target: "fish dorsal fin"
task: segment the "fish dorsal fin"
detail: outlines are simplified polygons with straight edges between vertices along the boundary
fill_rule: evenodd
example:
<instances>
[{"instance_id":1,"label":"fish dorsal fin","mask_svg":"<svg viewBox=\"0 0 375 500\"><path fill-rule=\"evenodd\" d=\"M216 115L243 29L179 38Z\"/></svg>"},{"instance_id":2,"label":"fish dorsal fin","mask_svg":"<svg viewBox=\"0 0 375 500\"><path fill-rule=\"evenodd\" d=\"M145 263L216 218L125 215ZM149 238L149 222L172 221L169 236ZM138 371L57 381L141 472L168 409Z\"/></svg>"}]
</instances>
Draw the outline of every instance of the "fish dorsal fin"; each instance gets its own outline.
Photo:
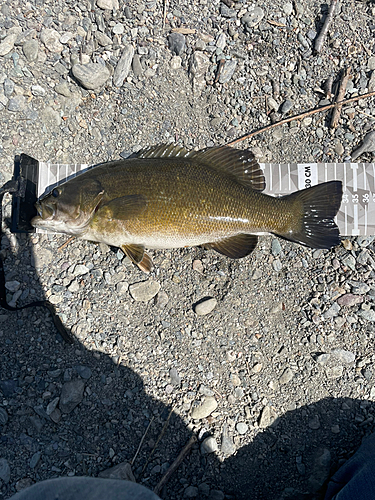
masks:
<instances>
[{"instance_id":1,"label":"fish dorsal fin","mask_svg":"<svg viewBox=\"0 0 375 500\"><path fill-rule=\"evenodd\" d=\"M253 154L250 150L240 150L226 146L218 146L200 151L193 151L188 154L188 158L194 159L211 167L219 171L226 173L238 182L243 185L257 191L263 191L265 188L265 178L262 170L256 160Z\"/></svg>"},{"instance_id":2,"label":"fish dorsal fin","mask_svg":"<svg viewBox=\"0 0 375 500\"><path fill-rule=\"evenodd\" d=\"M258 238L256 235L246 234L239 234L234 236L223 239L212 243L208 243L203 246L206 248L210 248L222 254L231 258L236 259L242 258L248 255L253 251L257 244Z\"/></svg>"},{"instance_id":3,"label":"fish dorsal fin","mask_svg":"<svg viewBox=\"0 0 375 500\"><path fill-rule=\"evenodd\" d=\"M190 152L185 148L181 146L172 144L162 144L160 145L151 147L140 150L136 155L137 158L175 158L173 157L181 158L189 156Z\"/></svg>"},{"instance_id":4,"label":"fish dorsal fin","mask_svg":"<svg viewBox=\"0 0 375 500\"><path fill-rule=\"evenodd\" d=\"M258 191L263 191L265 188L265 180L263 172L254 157L253 153L249 150L240 150L226 146L218 146L199 151L189 151L182 146L170 144L163 144L140 150L135 157L139 158L187 158L195 160L219 171L224 172L241 184Z\"/></svg>"}]
</instances>

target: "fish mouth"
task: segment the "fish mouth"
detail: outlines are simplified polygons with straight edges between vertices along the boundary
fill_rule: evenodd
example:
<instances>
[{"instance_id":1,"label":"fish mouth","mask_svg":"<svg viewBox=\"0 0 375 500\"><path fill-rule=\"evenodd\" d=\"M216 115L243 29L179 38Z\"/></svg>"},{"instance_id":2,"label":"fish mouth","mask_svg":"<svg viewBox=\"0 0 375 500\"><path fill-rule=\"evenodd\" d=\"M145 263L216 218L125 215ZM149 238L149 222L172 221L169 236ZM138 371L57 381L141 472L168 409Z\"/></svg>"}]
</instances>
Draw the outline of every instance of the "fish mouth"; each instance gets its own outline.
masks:
<instances>
[{"instance_id":1,"label":"fish mouth","mask_svg":"<svg viewBox=\"0 0 375 500\"><path fill-rule=\"evenodd\" d=\"M47 226L54 221L56 214L56 206L47 204L48 203L43 203L37 202L35 205L38 215L32 218L31 223L32 227L42 228Z\"/></svg>"},{"instance_id":2,"label":"fish mouth","mask_svg":"<svg viewBox=\"0 0 375 500\"><path fill-rule=\"evenodd\" d=\"M37 202L35 205L37 212L39 216L42 220L53 220L56 214L56 205L54 204L43 203Z\"/></svg>"}]
</instances>

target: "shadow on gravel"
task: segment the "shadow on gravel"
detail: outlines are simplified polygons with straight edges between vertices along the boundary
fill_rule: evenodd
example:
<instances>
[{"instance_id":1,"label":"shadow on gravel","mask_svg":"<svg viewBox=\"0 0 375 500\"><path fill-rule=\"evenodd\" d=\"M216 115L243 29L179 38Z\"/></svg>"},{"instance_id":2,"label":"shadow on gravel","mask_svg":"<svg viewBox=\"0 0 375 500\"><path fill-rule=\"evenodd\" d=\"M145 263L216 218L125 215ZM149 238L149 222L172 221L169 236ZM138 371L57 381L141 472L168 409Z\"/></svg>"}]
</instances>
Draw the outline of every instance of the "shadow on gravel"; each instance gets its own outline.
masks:
<instances>
[{"instance_id":1,"label":"shadow on gravel","mask_svg":"<svg viewBox=\"0 0 375 500\"><path fill-rule=\"evenodd\" d=\"M126 360L127 366L118 365L106 354L87 350L77 340L72 347L57 340L55 328L48 314L40 309L11 312L0 310L1 317L6 316L0 327L0 458L6 459L10 467L10 480L2 473L0 498L6 499L18 489L48 478L70 475L85 475L96 476L102 471L122 462L131 462L150 422L150 429L132 466L135 477L145 485L153 489L192 434L186 423L174 413L154 453L153 451L171 409L149 396L144 389L144 382L153 385L153 378L144 367L138 369L136 356ZM221 462L213 454L203 456L197 444L169 481L161 495L163 499L204 498L215 500L226 498L238 499L319 498L318 492L330 474L359 447L362 437L372 431L375 411L374 403L357 399L328 397L318 402L286 413L257 435L252 443L240 449L237 454ZM31 279L30 275L20 276L15 260L13 279ZM8 281L12 266L8 257L6 271ZM28 243L25 237L20 249L27 253ZM27 258L20 251L15 259ZM210 428L206 420L198 426Z\"/></svg>"}]
</instances>

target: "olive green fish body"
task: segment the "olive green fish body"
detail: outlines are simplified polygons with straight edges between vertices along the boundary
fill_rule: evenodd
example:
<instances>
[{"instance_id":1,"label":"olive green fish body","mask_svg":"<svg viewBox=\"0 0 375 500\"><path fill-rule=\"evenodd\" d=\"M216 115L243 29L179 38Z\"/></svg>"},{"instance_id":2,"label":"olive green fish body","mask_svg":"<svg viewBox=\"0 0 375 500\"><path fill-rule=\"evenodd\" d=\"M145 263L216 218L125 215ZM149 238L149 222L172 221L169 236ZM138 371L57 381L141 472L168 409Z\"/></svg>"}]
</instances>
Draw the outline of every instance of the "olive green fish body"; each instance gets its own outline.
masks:
<instances>
[{"instance_id":1,"label":"olive green fish body","mask_svg":"<svg viewBox=\"0 0 375 500\"><path fill-rule=\"evenodd\" d=\"M130 243L137 243L149 248L173 248L198 245L218 240L241 233L285 232L285 227L293 222L292 205L287 200L279 199L262 194L238 183L222 173L205 166L195 166L190 161L181 159L134 159L126 162L109 165L107 172L103 172L103 167L98 167L96 173L105 192L104 202L138 194L146 200L145 206L136 215L123 220L113 213L110 203L97 211L82 237L96 241L102 241L117 246Z\"/></svg>"},{"instance_id":2,"label":"olive green fish body","mask_svg":"<svg viewBox=\"0 0 375 500\"><path fill-rule=\"evenodd\" d=\"M35 227L74 235L81 238L121 247L127 255L145 271L150 271L151 260L145 252L144 248L175 248L187 246L204 245L232 258L239 258L248 255L256 246L257 234L270 233L316 248L329 248L340 242L338 229L333 220L341 203L342 189L341 183L337 181L326 183L279 198L268 196L261 192L265 186L264 176L250 151L242 151L226 147L218 147L196 152L189 152L180 147L162 146L141 151L136 158L111 162L97 166L59 186L37 203L38 216L31 221Z\"/></svg>"}]
</instances>

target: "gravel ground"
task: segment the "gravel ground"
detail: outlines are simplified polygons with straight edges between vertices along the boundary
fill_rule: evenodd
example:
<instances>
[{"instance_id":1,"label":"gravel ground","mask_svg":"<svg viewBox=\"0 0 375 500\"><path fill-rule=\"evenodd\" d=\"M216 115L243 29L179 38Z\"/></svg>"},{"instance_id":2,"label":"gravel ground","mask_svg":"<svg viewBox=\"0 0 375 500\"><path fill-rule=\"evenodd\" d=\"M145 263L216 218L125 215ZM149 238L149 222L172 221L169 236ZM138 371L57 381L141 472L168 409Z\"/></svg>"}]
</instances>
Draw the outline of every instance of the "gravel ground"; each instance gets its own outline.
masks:
<instances>
[{"instance_id":1,"label":"gravel ground","mask_svg":"<svg viewBox=\"0 0 375 500\"><path fill-rule=\"evenodd\" d=\"M65 235L11 235L7 228L0 244L5 267L9 302L20 305L48 296L76 340L72 347L62 342L48 313L40 309L0 313L0 499L5 499L32 483L51 477L80 475L130 477L153 489L194 432L199 440L162 492L162 498L257 499L318 498L327 477L357 449L363 437L374 430L375 402L375 237L349 238L332 251L311 250L270 237L264 237L251 257L236 262L201 248L151 252L155 266L148 278L119 251L91 243L74 241L60 251ZM3 2L0 11L0 185L12 176L14 156L22 152L44 161L93 164L126 156L149 145L172 141L193 149L222 144L270 122L272 110L279 119L327 102L323 84L331 75L336 83L342 70L351 64L353 77L348 86L346 98L375 89L375 4L342 0L321 54L314 54L313 44L328 6L312 0L299 3L278 0L228 5L215 1L165 2L166 20L163 26L163 3L108 0ZM319 114L263 134L239 146L252 148L259 159L267 162L343 161L374 126L375 101L367 98L344 110L337 130L329 130L329 115ZM189 32L171 34L172 28L189 28ZM10 198L5 198L5 214L10 215ZM375 161L369 151L359 161ZM217 83L216 73L219 63L223 67ZM136 452L150 424L140 451Z\"/></svg>"}]
</instances>

